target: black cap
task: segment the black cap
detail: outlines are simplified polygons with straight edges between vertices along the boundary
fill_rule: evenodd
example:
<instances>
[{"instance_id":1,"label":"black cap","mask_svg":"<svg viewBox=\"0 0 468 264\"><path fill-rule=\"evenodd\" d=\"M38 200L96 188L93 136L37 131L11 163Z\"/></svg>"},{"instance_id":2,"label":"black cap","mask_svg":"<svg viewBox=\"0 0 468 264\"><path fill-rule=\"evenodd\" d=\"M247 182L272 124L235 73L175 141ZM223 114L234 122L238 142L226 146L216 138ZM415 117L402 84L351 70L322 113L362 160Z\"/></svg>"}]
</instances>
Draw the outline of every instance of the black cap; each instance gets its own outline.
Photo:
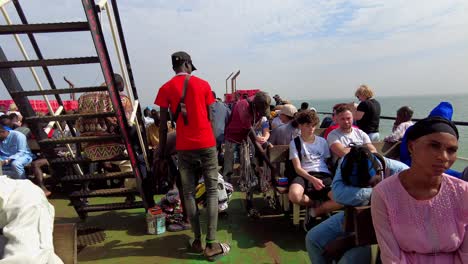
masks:
<instances>
[{"instance_id":1,"label":"black cap","mask_svg":"<svg viewBox=\"0 0 468 264\"><path fill-rule=\"evenodd\" d=\"M193 71L197 70L195 66L193 64L191 58L189 54L183 51L179 51L172 54L171 56L173 68L179 67L181 65L185 62L189 62L190 63L192 67L192 71Z\"/></svg>"}]
</instances>

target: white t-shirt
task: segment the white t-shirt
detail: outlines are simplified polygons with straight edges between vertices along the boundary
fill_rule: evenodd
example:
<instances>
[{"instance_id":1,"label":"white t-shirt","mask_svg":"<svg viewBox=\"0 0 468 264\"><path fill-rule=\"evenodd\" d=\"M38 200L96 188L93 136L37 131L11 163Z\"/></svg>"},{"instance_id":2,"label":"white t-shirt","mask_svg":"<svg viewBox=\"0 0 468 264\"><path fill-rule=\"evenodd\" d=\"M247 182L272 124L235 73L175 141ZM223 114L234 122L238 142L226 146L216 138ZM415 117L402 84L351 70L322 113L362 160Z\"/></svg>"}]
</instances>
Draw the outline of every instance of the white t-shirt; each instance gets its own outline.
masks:
<instances>
[{"instance_id":1,"label":"white t-shirt","mask_svg":"<svg viewBox=\"0 0 468 264\"><path fill-rule=\"evenodd\" d=\"M328 145L330 148L333 144L338 143L340 143L344 145L344 147L348 147L350 143L353 143L357 145L362 145L366 144L371 143L371 141L368 135L364 132L358 128L356 128L352 127L352 131L349 133L344 133L338 128L329 133L328 137L327 138ZM333 162L335 162L339 158L334 155Z\"/></svg>"},{"instance_id":2,"label":"white t-shirt","mask_svg":"<svg viewBox=\"0 0 468 264\"><path fill-rule=\"evenodd\" d=\"M330 173L326 163L326 159L330 157L330 153L329 148L325 139L316 135L313 143L307 143L302 140L302 137L299 137L301 142L301 154L302 158L301 162L301 166L305 171L310 172L310 171L317 172L321 172ZM294 140L291 140L289 148L289 159L298 158L298 152Z\"/></svg>"}]
</instances>

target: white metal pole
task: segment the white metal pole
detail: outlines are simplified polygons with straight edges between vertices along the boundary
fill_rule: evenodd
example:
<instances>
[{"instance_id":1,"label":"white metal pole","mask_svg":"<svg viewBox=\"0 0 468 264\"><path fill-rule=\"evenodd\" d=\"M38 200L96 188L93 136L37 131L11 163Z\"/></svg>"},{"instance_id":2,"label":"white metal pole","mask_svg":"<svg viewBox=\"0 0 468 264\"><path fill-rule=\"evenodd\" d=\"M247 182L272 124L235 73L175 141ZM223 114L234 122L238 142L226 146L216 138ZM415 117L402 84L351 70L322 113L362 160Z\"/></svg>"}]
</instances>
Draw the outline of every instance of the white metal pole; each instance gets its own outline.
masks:
<instances>
[{"instance_id":1,"label":"white metal pole","mask_svg":"<svg viewBox=\"0 0 468 264\"><path fill-rule=\"evenodd\" d=\"M14 37L17 43L17 44L21 51L25 60L30 60L30 59L22 42L18 35L19 34L14 34ZM0 2L0 8L5 19L8 25L12 25L13 24L4 6L2 5L11 0L8 0L4 2ZM41 91L44 90L39 78L34 68L33 67L29 67L30 70L33 76L36 83ZM43 97L46 102L47 107L50 114L55 115L56 115L53 110L49 100L46 95L43 95ZM69 144L66 144L68 150L72 157L76 157L75 156ZM59 122L58 121L57 125L63 137L64 133L63 129L61 126ZM83 174L81 169L78 165L77 169L79 174Z\"/></svg>"},{"instance_id":2,"label":"white metal pole","mask_svg":"<svg viewBox=\"0 0 468 264\"><path fill-rule=\"evenodd\" d=\"M122 54L121 48L118 41L118 36L116 33L116 27L115 22L113 17L113 13L107 0L102 0L101 2L105 2L104 4L109 22L114 44L116 51L119 63L124 80L126 84L125 87L134 108L136 114L136 106L138 105L138 101L135 101L133 93L131 89L130 90L131 85L129 80L127 68L122 58L121 52ZM144 147L144 142L138 118L136 117L135 122L137 134L139 141L142 147L142 152L145 162L147 169L151 168L150 167L146 151ZM130 126L132 126L131 122L128 120Z\"/></svg>"},{"instance_id":3,"label":"white metal pole","mask_svg":"<svg viewBox=\"0 0 468 264\"><path fill-rule=\"evenodd\" d=\"M0 0L0 7L2 7L11 1L12 0Z\"/></svg>"}]
</instances>

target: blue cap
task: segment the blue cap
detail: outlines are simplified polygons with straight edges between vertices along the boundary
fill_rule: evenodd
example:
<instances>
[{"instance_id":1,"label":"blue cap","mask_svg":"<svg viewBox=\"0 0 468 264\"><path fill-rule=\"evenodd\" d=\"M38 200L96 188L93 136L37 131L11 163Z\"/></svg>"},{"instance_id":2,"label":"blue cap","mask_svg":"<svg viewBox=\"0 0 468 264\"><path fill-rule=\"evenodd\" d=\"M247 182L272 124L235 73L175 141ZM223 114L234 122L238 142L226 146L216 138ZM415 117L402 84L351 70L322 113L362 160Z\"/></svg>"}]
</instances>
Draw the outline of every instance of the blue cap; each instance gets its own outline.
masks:
<instances>
[{"instance_id":1,"label":"blue cap","mask_svg":"<svg viewBox=\"0 0 468 264\"><path fill-rule=\"evenodd\" d=\"M452 120L453 113L453 109L452 105L448 102L441 102L431 111L428 117L440 117L446 119L450 121Z\"/></svg>"}]
</instances>

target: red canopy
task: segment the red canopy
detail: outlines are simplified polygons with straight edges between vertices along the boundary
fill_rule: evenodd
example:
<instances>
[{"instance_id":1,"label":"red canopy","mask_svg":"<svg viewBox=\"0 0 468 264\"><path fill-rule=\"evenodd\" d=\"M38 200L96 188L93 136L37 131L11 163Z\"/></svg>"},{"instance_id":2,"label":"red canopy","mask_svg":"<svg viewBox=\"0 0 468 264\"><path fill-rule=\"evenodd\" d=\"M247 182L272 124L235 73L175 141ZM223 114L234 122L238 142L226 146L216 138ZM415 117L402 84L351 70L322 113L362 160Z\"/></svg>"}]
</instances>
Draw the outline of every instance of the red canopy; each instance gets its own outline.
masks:
<instances>
[{"instance_id":1,"label":"red canopy","mask_svg":"<svg viewBox=\"0 0 468 264\"><path fill-rule=\"evenodd\" d=\"M29 100L32 107L35 112L39 112L48 113L47 103L43 100ZM66 111L75 110L79 109L78 108L78 101L70 100L63 100L63 105ZM12 100L0 100L0 106L3 106L7 112L9 110L9 106L15 102ZM55 111L58 109L59 105L56 100L49 100L53 110Z\"/></svg>"}]
</instances>

